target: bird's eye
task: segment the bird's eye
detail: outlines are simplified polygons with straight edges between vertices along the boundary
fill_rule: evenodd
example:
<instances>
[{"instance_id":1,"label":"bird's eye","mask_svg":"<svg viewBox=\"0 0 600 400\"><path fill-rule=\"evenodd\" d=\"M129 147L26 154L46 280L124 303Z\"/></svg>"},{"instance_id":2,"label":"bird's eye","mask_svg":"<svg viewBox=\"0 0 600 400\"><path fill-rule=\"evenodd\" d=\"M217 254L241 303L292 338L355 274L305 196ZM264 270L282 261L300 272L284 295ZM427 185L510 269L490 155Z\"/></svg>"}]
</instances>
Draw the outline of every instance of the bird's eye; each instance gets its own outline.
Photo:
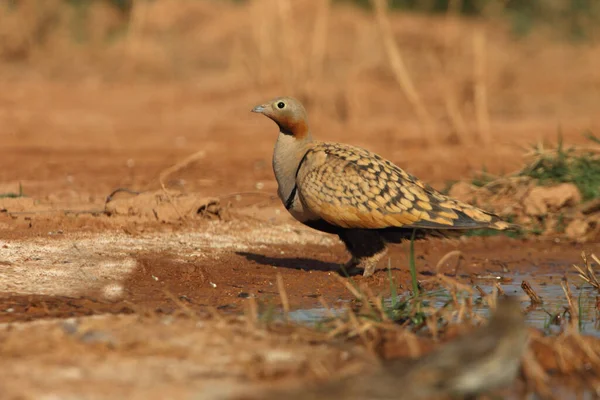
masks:
<instances>
[{"instance_id":1,"label":"bird's eye","mask_svg":"<svg viewBox=\"0 0 600 400\"><path fill-rule=\"evenodd\" d=\"M279 109L283 109L285 107L285 103L283 102L279 102L278 101L277 106Z\"/></svg>"}]
</instances>

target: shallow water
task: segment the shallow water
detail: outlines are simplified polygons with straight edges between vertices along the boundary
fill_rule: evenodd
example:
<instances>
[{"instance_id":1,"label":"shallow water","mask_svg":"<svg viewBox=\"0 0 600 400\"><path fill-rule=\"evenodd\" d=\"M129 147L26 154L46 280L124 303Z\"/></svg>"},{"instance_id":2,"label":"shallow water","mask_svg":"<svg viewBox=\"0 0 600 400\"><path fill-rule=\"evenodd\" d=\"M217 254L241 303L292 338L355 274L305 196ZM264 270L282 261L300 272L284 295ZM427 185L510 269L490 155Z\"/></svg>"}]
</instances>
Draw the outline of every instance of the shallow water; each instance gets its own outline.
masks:
<instances>
[{"instance_id":1,"label":"shallow water","mask_svg":"<svg viewBox=\"0 0 600 400\"><path fill-rule=\"evenodd\" d=\"M524 280L530 283L535 291L543 300L543 304L535 306L532 305L529 299L522 301L522 305L526 312L526 320L530 325L548 332L559 332L561 321L555 318L557 314L563 315L568 306L567 298L561 284L561 276L554 274L534 275L528 274L514 274L512 282L501 285L507 295L524 296L524 292L520 285ZM588 284L580 284L581 280L576 273L569 273L567 276L573 299L580 306L580 329L582 333L600 337L600 327L598 323L598 314L596 310L596 298L599 294L595 288ZM480 285L488 294L492 291L491 287ZM487 307L481 306L478 311L487 313ZM561 323L565 323L567 319L563 319Z\"/></svg>"},{"instance_id":2,"label":"shallow water","mask_svg":"<svg viewBox=\"0 0 600 400\"><path fill-rule=\"evenodd\" d=\"M562 276L557 274L543 274L539 275L514 273L509 277L513 280L500 284L506 294L523 298L522 306L526 313L526 321L532 326L550 333L558 333L561 329L560 324L566 322L566 318L556 318L557 314L562 316L568 305L566 297L561 285ZM589 284L580 284L581 280L575 272L567 275L574 300L580 305L580 328L582 333L600 337L600 326L596 309L596 296L600 294ZM332 316L340 316L344 313L342 303L339 308L329 308L319 307L295 310L289 313L289 318L294 321L313 325ZM530 284L543 301L541 305L533 306L521 287L521 283L525 280ZM432 294L429 298L435 307L442 307L449 299L447 291L441 291L436 294ZM473 281L487 293L492 293L494 279L476 279ZM474 311L481 315L488 316L489 308L483 304L474 304ZM400 296L409 294L405 293Z\"/></svg>"},{"instance_id":3,"label":"shallow water","mask_svg":"<svg viewBox=\"0 0 600 400\"><path fill-rule=\"evenodd\" d=\"M501 287L507 295L520 297L522 306L525 312L527 324L550 334L561 332L568 319L568 315L564 316L564 311L568 309L567 297L560 283L564 275L557 273L543 274L525 273L500 274L472 280L486 293L491 293L494 289L494 282L499 280ZM580 329L582 333L600 337L600 327L598 321L599 316L596 307L596 298L600 295L596 289L585 282L574 271L566 273L573 300L580 306ZM313 325L332 317L343 315L345 301L340 300L335 308L326 309L322 307L295 310L289 313L289 317L296 322ZM555 383L552 390L556 397L567 400L583 400L599 398L590 390L578 390ZM442 307L450 298L448 291L441 290L431 294L428 298L436 308ZM543 304L533 306L521 286L522 281L527 281L539 297L543 300ZM474 307L476 313L487 317L489 313L489 308L480 302L475 302ZM508 399L523 399L522 395L509 389L501 398ZM525 398L535 400L542 398L532 394ZM401 298L410 294L408 292L400 294ZM480 296L474 295L474 301ZM564 263L560 269L564 271ZM564 317L556 318L557 314ZM388 297L387 302L392 302Z\"/></svg>"}]
</instances>

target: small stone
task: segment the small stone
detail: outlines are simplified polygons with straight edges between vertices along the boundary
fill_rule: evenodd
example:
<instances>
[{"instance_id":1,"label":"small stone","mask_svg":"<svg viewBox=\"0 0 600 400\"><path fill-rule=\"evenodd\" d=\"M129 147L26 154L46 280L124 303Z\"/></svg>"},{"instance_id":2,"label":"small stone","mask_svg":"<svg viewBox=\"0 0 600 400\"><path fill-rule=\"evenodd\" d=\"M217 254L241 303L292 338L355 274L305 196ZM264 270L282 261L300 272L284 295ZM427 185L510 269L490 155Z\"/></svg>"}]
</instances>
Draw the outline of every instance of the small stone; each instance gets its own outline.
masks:
<instances>
[{"instance_id":1,"label":"small stone","mask_svg":"<svg viewBox=\"0 0 600 400\"><path fill-rule=\"evenodd\" d=\"M563 208L576 206L581 200L581 195L578 189L575 185L568 183L548 187L536 187L531 190L523 202L526 214L533 216L544 216L551 212L556 212Z\"/></svg>"},{"instance_id":2,"label":"small stone","mask_svg":"<svg viewBox=\"0 0 600 400\"><path fill-rule=\"evenodd\" d=\"M579 241L585 240L585 238L589 225L587 221L583 219L575 219L568 224L565 230L565 233L568 238Z\"/></svg>"},{"instance_id":3,"label":"small stone","mask_svg":"<svg viewBox=\"0 0 600 400\"><path fill-rule=\"evenodd\" d=\"M79 338L81 342L88 344L94 344L98 343L105 344L112 346L116 343L115 338L110 334L106 332L95 330L91 330L86 332Z\"/></svg>"},{"instance_id":4,"label":"small stone","mask_svg":"<svg viewBox=\"0 0 600 400\"><path fill-rule=\"evenodd\" d=\"M78 330L79 325L75 319L67 319L69 320L65 320L62 324L62 328L64 332L70 335L76 334Z\"/></svg>"}]
</instances>

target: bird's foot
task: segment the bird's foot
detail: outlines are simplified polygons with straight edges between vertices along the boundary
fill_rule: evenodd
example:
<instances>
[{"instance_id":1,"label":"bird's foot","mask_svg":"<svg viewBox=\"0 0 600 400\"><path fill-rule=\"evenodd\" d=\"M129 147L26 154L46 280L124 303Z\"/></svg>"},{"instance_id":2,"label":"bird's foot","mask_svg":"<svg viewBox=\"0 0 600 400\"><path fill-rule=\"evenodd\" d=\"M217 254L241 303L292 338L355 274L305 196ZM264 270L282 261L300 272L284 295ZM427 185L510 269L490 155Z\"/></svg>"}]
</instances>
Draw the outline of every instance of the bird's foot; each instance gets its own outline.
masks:
<instances>
[{"instance_id":1,"label":"bird's foot","mask_svg":"<svg viewBox=\"0 0 600 400\"><path fill-rule=\"evenodd\" d=\"M387 248L369 257L361 257L363 258L352 257L344 266L340 268L339 273L345 276L349 276L358 275L362 273L363 277L369 277L373 275L378 263L381 259L387 252Z\"/></svg>"},{"instance_id":2,"label":"bird's foot","mask_svg":"<svg viewBox=\"0 0 600 400\"><path fill-rule=\"evenodd\" d=\"M353 256L350 260L338 269L338 273L343 276L352 276L359 275L363 272L363 268L359 267L360 263L360 260L354 257Z\"/></svg>"}]
</instances>

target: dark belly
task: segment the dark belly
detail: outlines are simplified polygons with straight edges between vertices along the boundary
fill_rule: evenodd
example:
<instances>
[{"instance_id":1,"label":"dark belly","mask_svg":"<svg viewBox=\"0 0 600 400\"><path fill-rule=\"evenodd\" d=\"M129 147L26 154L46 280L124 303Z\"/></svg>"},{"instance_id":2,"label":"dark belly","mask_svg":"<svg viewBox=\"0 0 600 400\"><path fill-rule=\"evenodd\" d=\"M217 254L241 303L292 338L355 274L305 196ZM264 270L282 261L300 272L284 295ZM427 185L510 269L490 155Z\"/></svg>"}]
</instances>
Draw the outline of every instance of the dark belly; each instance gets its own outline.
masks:
<instances>
[{"instance_id":1,"label":"dark belly","mask_svg":"<svg viewBox=\"0 0 600 400\"><path fill-rule=\"evenodd\" d=\"M399 243L410 239L413 233L413 228L404 228L390 227L392 228L374 229L368 229L368 231L377 231L385 241L391 243ZM349 230L365 230L361 229L343 228L329 223L322 219L316 220L303 222L305 225L322 232L333 234L338 234L341 232ZM415 239L423 239L428 236L437 237L445 237L447 235L438 230L432 229L416 229Z\"/></svg>"},{"instance_id":2,"label":"dark belly","mask_svg":"<svg viewBox=\"0 0 600 400\"><path fill-rule=\"evenodd\" d=\"M322 219L314 220L302 222L306 225L316 230L327 233L333 234L337 234L345 229L331 224Z\"/></svg>"}]
</instances>

